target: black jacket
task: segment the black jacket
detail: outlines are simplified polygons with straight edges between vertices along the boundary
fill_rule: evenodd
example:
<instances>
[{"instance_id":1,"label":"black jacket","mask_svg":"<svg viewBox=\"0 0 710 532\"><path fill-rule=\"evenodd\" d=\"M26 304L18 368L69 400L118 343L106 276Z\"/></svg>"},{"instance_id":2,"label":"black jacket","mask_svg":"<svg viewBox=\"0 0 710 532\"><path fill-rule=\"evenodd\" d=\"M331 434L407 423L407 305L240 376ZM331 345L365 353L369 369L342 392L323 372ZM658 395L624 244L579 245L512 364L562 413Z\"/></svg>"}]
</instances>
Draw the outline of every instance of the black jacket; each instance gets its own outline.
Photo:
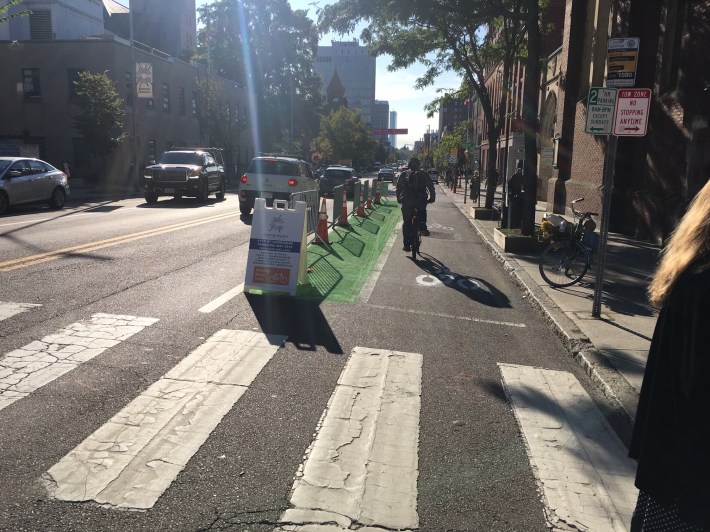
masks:
<instances>
[{"instance_id":1,"label":"black jacket","mask_svg":"<svg viewBox=\"0 0 710 532\"><path fill-rule=\"evenodd\" d=\"M632 438L629 455L638 461L636 487L666 504L677 500L680 514L686 521L705 527L710 526L710 392L710 269L702 273L685 273L680 277L659 314L648 356Z\"/></svg>"}]
</instances>

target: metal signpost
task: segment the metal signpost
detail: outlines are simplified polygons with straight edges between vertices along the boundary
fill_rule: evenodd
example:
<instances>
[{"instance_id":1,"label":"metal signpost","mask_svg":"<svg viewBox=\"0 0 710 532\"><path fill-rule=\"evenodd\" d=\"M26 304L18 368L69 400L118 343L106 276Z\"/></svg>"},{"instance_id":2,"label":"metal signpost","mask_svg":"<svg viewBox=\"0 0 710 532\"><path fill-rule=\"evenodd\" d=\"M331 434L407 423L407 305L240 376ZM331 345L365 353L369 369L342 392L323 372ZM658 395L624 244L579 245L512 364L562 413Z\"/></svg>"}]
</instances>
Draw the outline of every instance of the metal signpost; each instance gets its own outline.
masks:
<instances>
[{"instance_id":1,"label":"metal signpost","mask_svg":"<svg viewBox=\"0 0 710 532\"><path fill-rule=\"evenodd\" d=\"M637 137L646 135L651 95L651 90L646 88L622 88L618 90L611 88L590 88L588 103L586 132L593 134L606 134L608 139L605 157L603 183L602 188L603 198L597 268L593 301L592 317L599 318L601 314L601 298L603 290L603 283L614 177L614 171L618 139L619 135ZM607 59L607 87L633 87L635 83L637 56L640 42L638 38L609 39Z\"/></svg>"}]
</instances>

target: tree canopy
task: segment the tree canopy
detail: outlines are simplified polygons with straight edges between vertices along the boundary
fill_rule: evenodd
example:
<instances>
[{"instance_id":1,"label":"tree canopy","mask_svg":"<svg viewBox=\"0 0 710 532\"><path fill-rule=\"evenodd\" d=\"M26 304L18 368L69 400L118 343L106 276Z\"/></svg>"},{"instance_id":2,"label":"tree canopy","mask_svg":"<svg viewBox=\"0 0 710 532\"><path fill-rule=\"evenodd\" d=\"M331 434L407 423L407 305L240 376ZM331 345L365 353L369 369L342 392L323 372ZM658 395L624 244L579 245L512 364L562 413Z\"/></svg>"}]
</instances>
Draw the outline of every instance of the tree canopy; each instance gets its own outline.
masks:
<instances>
[{"instance_id":1,"label":"tree canopy","mask_svg":"<svg viewBox=\"0 0 710 532\"><path fill-rule=\"evenodd\" d=\"M74 115L73 119L75 128L81 132L91 153L96 156L102 157L108 154L128 136L123 131L124 103L107 73L95 73L88 71L78 73L78 79L74 82L79 104L80 112Z\"/></svg>"},{"instance_id":2,"label":"tree canopy","mask_svg":"<svg viewBox=\"0 0 710 532\"><path fill-rule=\"evenodd\" d=\"M323 103L320 79L313 66L318 44L318 34L314 24L303 10L292 11L287 0L274 0L267 2L259 0L216 0L197 9L202 25L198 35L198 59L209 62L211 71L234 82L248 91L251 120L255 120L259 138L254 139L257 149L270 149L277 142L283 142L285 130L290 141L301 140L306 144L317 130Z\"/></svg>"},{"instance_id":3,"label":"tree canopy","mask_svg":"<svg viewBox=\"0 0 710 532\"><path fill-rule=\"evenodd\" d=\"M32 14L30 10L23 10L23 11L11 14L7 14L9 11L10 7L21 4L25 0L7 0L3 1L0 1L0 23L7 22L11 18Z\"/></svg>"},{"instance_id":4,"label":"tree canopy","mask_svg":"<svg viewBox=\"0 0 710 532\"><path fill-rule=\"evenodd\" d=\"M321 120L320 133L313 141L311 146L312 150L321 154L325 163L332 163L342 160L352 160L357 167L364 166L369 166L376 148L376 143L372 136L370 128L363 122L359 112L342 107Z\"/></svg>"},{"instance_id":5,"label":"tree canopy","mask_svg":"<svg viewBox=\"0 0 710 532\"><path fill-rule=\"evenodd\" d=\"M340 0L319 10L319 22L323 31L329 29L345 34L353 32L359 23L366 21L367 25L360 36L375 55L389 54L393 59L388 69L395 71L419 63L426 67L424 74L417 79L416 88L423 88L432 85L440 73L453 70L462 76L463 84L460 95L474 90L479 98L487 124L489 145L496 146L504 122L509 95L511 70L514 63L522 54L525 34L523 14L525 0ZM499 65L503 89L497 101L493 101L493 96L485 82L487 74ZM496 149L488 151L488 172L494 172L496 165ZM493 207L494 180L489 180L491 188L486 198L486 207Z\"/></svg>"}]
</instances>

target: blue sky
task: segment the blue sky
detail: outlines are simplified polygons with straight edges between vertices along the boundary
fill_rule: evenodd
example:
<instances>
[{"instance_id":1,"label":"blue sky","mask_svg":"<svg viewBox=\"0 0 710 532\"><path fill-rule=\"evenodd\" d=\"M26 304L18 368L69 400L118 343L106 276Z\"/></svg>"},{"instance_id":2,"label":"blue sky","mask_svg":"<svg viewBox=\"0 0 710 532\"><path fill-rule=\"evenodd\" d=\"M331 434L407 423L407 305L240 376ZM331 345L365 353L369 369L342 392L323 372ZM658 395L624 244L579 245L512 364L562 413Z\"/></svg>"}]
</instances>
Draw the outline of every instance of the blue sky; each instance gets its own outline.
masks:
<instances>
[{"instance_id":1,"label":"blue sky","mask_svg":"<svg viewBox=\"0 0 710 532\"><path fill-rule=\"evenodd\" d=\"M413 145L414 141L421 140L429 125L432 131L438 129L438 118L436 114L431 118L426 118L426 113L423 109L424 105L436 97L436 88L442 88L447 89L460 87L460 79L454 73L447 73L439 77L434 85L424 90L419 91L414 89L416 78L423 73L423 67L416 65L404 70L393 72L387 72L387 66L390 60L386 57L378 57L376 75L376 99L389 101L390 110L398 113L397 128L408 128L408 135L397 135L397 147L401 147L405 144ZM289 0L292 8L307 10L311 18L315 18L315 4L323 6L334 2L330 0ZM359 35L340 36L336 34L327 34L321 38L321 45L330 45L332 40L351 40ZM197 8L211 0L196 0ZM129 0L118 0L125 5L130 4Z\"/></svg>"}]
</instances>

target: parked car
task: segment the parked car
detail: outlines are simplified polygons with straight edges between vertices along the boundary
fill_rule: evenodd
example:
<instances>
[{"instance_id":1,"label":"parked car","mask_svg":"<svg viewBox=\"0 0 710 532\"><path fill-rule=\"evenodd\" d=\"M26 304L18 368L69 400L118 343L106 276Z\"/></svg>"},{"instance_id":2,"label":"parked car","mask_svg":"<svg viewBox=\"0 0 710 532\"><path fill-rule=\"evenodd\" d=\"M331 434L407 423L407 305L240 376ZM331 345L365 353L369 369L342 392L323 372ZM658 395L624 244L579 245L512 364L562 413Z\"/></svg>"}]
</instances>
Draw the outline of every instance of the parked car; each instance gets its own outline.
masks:
<instances>
[{"instance_id":1,"label":"parked car","mask_svg":"<svg viewBox=\"0 0 710 532\"><path fill-rule=\"evenodd\" d=\"M320 193L323 195L332 195L336 186L345 185L348 197L354 195L354 187L360 180L353 168L341 166L332 166L327 168L321 177L320 182Z\"/></svg>"},{"instance_id":2,"label":"parked car","mask_svg":"<svg viewBox=\"0 0 710 532\"><path fill-rule=\"evenodd\" d=\"M183 196L196 197L202 202L206 202L209 195L214 192L219 200L224 199L226 190L226 179L223 165L218 153L207 148L182 149L164 152L157 164L146 167L144 171L143 186L146 203L152 204L156 203L159 197L168 195L178 198Z\"/></svg>"},{"instance_id":3,"label":"parked car","mask_svg":"<svg viewBox=\"0 0 710 532\"><path fill-rule=\"evenodd\" d=\"M15 205L37 203L47 203L52 209L62 209L70 193L70 189L67 176L63 171L59 170L47 162L35 158L13 157L0 157L0 214L4 213L11 207Z\"/></svg>"},{"instance_id":4,"label":"parked car","mask_svg":"<svg viewBox=\"0 0 710 532\"><path fill-rule=\"evenodd\" d=\"M393 182L395 179L395 171L391 168L383 168L378 172L377 177L377 179L383 181L388 181Z\"/></svg>"},{"instance_id":5,"label":"parked car","mask_svg":"<svg viewBox=\"0 0 710 532\"><path fill-rule=\"evenodd\" d=\"M429 176L433 183L438 183L439 181L439 173L437 170L433 169L429 169L428 172Z\"/></svg>"},{"instance_id":6,"label":"parked car","mask_svg":"<svg viewBox=\"0 0 710 532\"><path fill-rule=\"evenodd\" d=\"M272 206L274 199L289 200L292 193L318 189L318 181L313 172L310 164L304 160L291 156L269 155L255 157L251 162L246 172L241 176L239 193L240 211L245 216L252 211L256 197L265 198L267 206Z\"/></svg>"}]
</instances>

